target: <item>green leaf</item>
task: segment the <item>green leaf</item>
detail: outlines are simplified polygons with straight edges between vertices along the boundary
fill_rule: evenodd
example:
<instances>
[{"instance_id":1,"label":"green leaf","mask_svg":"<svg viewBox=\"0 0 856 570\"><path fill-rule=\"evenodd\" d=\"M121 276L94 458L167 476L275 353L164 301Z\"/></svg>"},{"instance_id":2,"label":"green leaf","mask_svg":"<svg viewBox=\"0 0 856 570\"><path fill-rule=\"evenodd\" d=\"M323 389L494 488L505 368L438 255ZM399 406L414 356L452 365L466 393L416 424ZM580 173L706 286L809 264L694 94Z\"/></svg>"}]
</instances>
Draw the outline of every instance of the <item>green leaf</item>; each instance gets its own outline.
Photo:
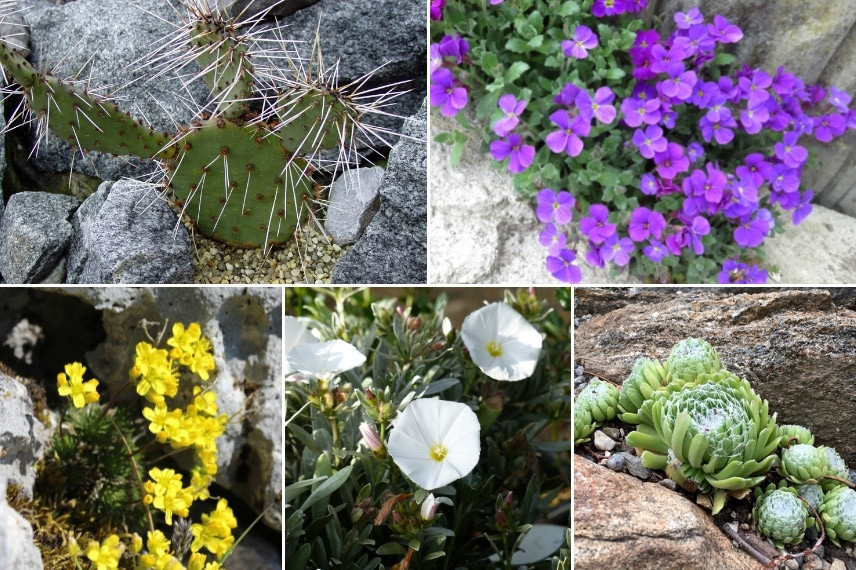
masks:
<instances>
[{"instance_id":1,"label":"green leaf","mask_svg":"<svg viewBox=\"0 0 856 570\"><path fill-rule=\"evenodd\" d=\"M736 57L730 54L726 53L718 53L713 62L717 65L731 65L736 61Z\"/></svg>"},{"instance_id":2,"label":"green leaf","mask_svg":"<svg viewBox=\"0 0 856 570\"><path fill-rule=\"evenodd\" d=\"M617 67L613 67L606 72L605 77L610 80L619 80L625 77L627 75L623 69Z\"/></svg>"},{"instance_id":3,"label":"green leaf","mask_svg":"<svg viewBox=\"0 0 856 570\"><path fill-rule=\"evenodd\" d=\"M497 56L493 53L489 52L485 52L482 56L481 61L481 66L488 74L493 75L494 70L499 64Z\"/></svg>"},{"instance_id":4,"label":"green leaf","mask_svg":"<svg viewBox=\"0 0 856 570\"><path fill-rule=\"evenodd\" d=\"M580 12L580 7L576 1L567 1L560 7L559 11L559 15L563 17L567 17L576 14Z\"/></svg>"},{"instance_id":5,"label":"green leaf","mask_svg":"<svg viewBox=\"0 0 856 570\"><path fill-rule=\"evenodd\" d=\"M353 466L349 465L330 477L315 489L303 504L300 509L305 511L313 504L328 497L334 492L340 488L349 477Z\"/></svg>"},{"instance_id":6,"label":"green leaf","mask_svg":"<svg viewBox=\"0 0 856 570\"><path fill-rule=\"evenodd\" d=\"M377 548L376 554L381 555L402 555L406 553L406 549L400 544L396 542L390 542L382 545Z\"/></svg>"},{"instance_id":7,"label":"green leaf","mask_svg":"<svg viewBox=\"0 0 856 570\"><path fill-rule=\"evenodd\" d=\"M304 492L309 487L318 482L323 481L327 477L319 477L296 482L290 485L285 488L285 503L290 503L295 498Z\"/></svg>"},{"instance_id":8,"label":"green leaf","mask_svg":"<svg viewBox=\"0 0 856 570\"><path fill-rule=\"evenodd\" d=\"M606 169L599 173L597 177L597 181L601 183L603 186L612 188L617 185L619 178L618 174L614 170Z\"/></svg>"},{"instance_id":9,"label":"green leaf","mask_svg":"<svg viewBox=\"0 0 856 570\"><path fill-rule=\"evenodd\" d=\"M522 74L530 68L529 64L521 61L517 61L506 71L505 78L505 83L511 83L521 76Z\"/></svg>"},{"instance_id":10,"label":"green leaf","mask_svg":"<svg viewBox=\"0 0 856 570\"><path fill-rule=\"evenodd\" d=\"M537 35L528 41L527 44L530 48L539 48L543 43L544 38L543 35Z\"/></svg>"},{"instance_id":11,"label":"green leaf","mask_svg":"<svg viewBox=\"0 0 856 570\"><path fill-rule=\"evenodd\" d=\"M527 43L523 40L519 38L512 38L507 41L505 45L505 49L514 53L524 53L527 51L528 47Z\"/></svg>"},{"instance_id":12,"label":"green leaf","mask_svg":"<svg viewBox=\"0 0 856 570\"><path fill-rule=\"evenodd\" d=\"M288 428L297 438L302 443L315 454L320 455L323 451L308 432L299 426L293 423L289 423Z\"/></svg>"},{"instance_id":13,"label":"green leaf","mask_svg":"<svg viewBox=\"0 0 856 570\"><path fill-rule=\"evenodd\" d=\"M295 568L305 568L309 560L311 553L311 548L310 544L303 544L294 554L292 557L290 557L289 563L294 565Z\"/></svg>"}]
</instances>

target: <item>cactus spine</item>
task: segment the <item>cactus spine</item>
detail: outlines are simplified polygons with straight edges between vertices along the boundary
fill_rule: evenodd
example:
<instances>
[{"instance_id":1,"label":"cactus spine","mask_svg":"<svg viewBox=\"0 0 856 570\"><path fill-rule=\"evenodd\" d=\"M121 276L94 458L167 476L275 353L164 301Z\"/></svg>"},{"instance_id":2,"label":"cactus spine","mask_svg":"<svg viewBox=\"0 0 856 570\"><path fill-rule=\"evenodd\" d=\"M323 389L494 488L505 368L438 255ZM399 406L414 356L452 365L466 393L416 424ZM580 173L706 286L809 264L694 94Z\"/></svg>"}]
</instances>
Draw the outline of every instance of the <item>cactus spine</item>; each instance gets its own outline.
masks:
<instances>
[{"instance_id":1,"label":"cactus spine","mask_svg":"<svg viewBox=\"0 0 856 570\"><path fill-rule=\"evenodd\" d=\"M174 195L175 202L193 219L202 233L228 244L241 247L265 247L286 242L309 213L319 187L312 174L328 165L321 159L323 151L334 151L333 172L350 167L360 158L358 148L373 148L378 142L386 144L384 129L367 126L363 120L368 113L382 113L389 100L399 95L394 85L359 92L371 74L341 88L337 84L336 66L325 68L318 41L308 62L300 58L288 41L281 39L281 28L266 29L261 23L265 12L237 22L207 0L178 0L186 15L158 48L141 60L151 67L151 80L176 72L182 80L181 90L202 77L211 92L212 103L196 110L198 117L189 125L176 127L177 133L161 133L124 113L113 100L93 93L88 86L36 70L6 37L0 41L0 60L5 76L17 85L6 90L23 96L29 120L37 125L40 140L51 132L81 151L91 150L156 159L164 175L160 184ZM9 0L0 0L0 17L11 12L15 4Z\"/></svg>"}]
</instances>

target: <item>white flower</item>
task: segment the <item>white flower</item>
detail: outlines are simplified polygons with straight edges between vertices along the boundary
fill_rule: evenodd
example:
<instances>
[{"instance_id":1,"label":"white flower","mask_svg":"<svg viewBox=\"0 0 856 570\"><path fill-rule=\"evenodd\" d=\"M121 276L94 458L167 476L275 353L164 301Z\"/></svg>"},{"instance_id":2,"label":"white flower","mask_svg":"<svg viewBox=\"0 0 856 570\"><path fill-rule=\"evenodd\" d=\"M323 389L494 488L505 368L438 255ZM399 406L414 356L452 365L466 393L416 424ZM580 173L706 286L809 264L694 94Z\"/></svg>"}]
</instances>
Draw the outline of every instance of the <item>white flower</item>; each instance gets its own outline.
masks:
<instances>
[{"instance_id":1,"label":"white flower","mask_svg":"<svg viewBox=\"0 0 856 570\"><path fill-rule=\"evenodd\" d=\"M331 380L341 373L359 366L365 362L366 357L350 344L340 339L330 341L314 343L299 344L291 349L286 356L286 366L292 370L321 379Z\"/></svg>"},{"instance_id":2,"label":"white flower","mask_svg":"<svg viewBox=\"0 0 856 570\"><path fill-rule=\"evenodd\" d=\"M435 399L420 399L412 402L394 422L387 444L388 452L403 473L423 489L430 490L446 485L469 474L478 462L480 450L480 425L474 412L466 404Z\"/></svg>"},{"instance_id":3,"label":"white flower","mask_svg":"<svg viewBox=\"0 0 856 570\"><path fill-rule=\"evenodd\" d=\"M424 499L420 509L420 516L425 521L431 521L435 516L439 503L434 497L433 493L429 493L427 497Z\"/></svg>"},{"instance_id":4,"label":"white flower","mask_svg":"<svg viewBox=\"0 0 856 570\"><path fill-rule=\"evenodd\" d=\"M541 335L529 322L506 303L498 302L486 306L472 313L466 317L461 329L461 335L473 361L485 374L497 380L515 381L528 378L534 371L542 345Z\"/></svg>"},{"instance_id":5,"label":"white flower","mask_svg":"<svg viewBox=\"0 0 856 570\"><path fill-rule=\"evenodd\" d=\"M308 343L318 343L319 341L302 320L292 316L284 316L283 329L284 352L286 356L284 374L288 377L294 370L289 366L288 355L295 346ZM287 379L291 381L306 381L303 377L293 376Z\"/></svg>"}]
</instances>

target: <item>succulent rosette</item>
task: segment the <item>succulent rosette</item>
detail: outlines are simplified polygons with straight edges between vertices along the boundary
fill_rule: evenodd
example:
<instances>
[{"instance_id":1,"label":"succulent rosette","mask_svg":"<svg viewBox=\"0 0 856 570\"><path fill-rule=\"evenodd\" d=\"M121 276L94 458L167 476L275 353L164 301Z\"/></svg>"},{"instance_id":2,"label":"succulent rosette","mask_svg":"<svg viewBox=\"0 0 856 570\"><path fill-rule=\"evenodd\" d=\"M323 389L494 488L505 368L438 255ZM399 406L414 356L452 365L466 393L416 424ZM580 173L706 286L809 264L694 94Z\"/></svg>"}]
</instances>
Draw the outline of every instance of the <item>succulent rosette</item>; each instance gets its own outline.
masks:
<instances>
[{"instance_id":1,"label":"succulent rosette","mask_svg":"<svg viewBox=\"0 0 856 570\"><path fill-rule=\"evenodd\" d=\"M807 483L796 487L797 494L808 503L817 511L819 510L824 498L824 493L822 488L820 485Z\"/></svg>"},{"instance_id":2,"label":"succulent rosette","mask_svg":"<svg viewBox=\"0 0 856 570\"><path fill-rule=\"evenodd\" d=\"M807 527L812 525L814 521L805 504L799 497L795 489L787 487L777 488L771 484L767 491L759 495L753 511L753 515L762 534L772 540L778 548L783 548L785 544L796 544L802 541Z\"/></svg>"},{"instance_id":3,"label":"succulent rosette","mask_svg":"<svg viewBox=\"0 0 856 570\"><path fill-rule=\"evenodd\" d=\"M829 473L829 464L826 453L823 449L806 444L797 444L782 450L779 473L793 483L800 485L807 483L817 484L825 476Z\"/></svg>"},{"instance_id":4,"label":"succulent rosette","mask_svg":"<svg viewBox=\"0 0 856 570\"><path fill-rule=\"evenodd\" d=\"M657 360L649 358L640 358L636 362L629 376L622 384L619 393L619 418L626 423L637 424L641 422L638 412L646 400L651 399L653 394L664 386L666 374L663 365Z\"/></svg>"},{"instance_id":5,"label":"succulent rosette","mask_svg":"<svg viewBox=\"0 0 856 570\"><path fill-rule=\"evenodd\" d=\"M701 374L717 372L723 368L719 355L707 341L697 338L688 338L677 343L671 350L665 365L668 382L687 382L692 381Z\"/></svg>"},{"instance_id":6,"label":"succulent rosette","mask_svg":"<svg viewBox=\"0 0 856 570\"><path fill-rule=\"evenodd\" d=\"M779 432L781 436L779 447L788 447L794 444L803 444L814 445L814 437L810 430L802 426L794 424L787 424L785 425L779 426Z\"/></svg>"},{"instance_id":7,"label":"succulent rosette","mask_svg":"<svg viewBox=\"0 0 856 570\"><path fill-rule=\"evenodd\" d=\"M754 486L760 483L776 459L775 453L779 440L775 414L770 417L768 403L757 395L748 382L727 371L721 370L711 374L702 374L694 380L667 392L651 404L651 425L643 424L627 436L626 442L640 450L643 466L664 470L680 484L693 486L702 493L712 495L710 505L714 514L721 510L729 496L742 497Z\"/></svg>"},{"instance_id":8,"label":"succulent rosette","mask_svg":"<svg viewBox=\"0 0 856 570\"><path fill-rule=\"evenodd\" d=\"M852 542L856 539L856 491L844 486L839 486L827 493L818 512L823 520L826 532L830 539L839 547L841 540Z\"/></svg>"},{"instance_id":9,"label":"succulent rosette","mask_svg":"<svg viewBox=\"0 0 856 570\"><path fill-rule=\"evenodd\" d=\"M574 431L574 445L579 445L590 440L591 434L595 431L597 424L593 419L589 410L575 404L573 413Z\"/></svg>"},{"instance_id":10,"label":"succulent rosette","mask_svg":"<svg viewBox=\"0 0 856 570\"><path fill-rule=\"evenodd\" d=\"M613 384L597 379L593 379L589 383L580 393L574 405L589 411L593 420L599 423L612 419L616 416L618 408L619 391Z\"/></svg>"},{"instance_id":11,"label":"succulent rosette","mask_svg":"<svg viewBox=\"0 0 856 570\"><path fill-rule=\"evenodd\" d=\"M845 481L849 480L849 470L843 459L834 448L826 446L820 446L826 455L828 466L828 470L827 477L831 476ZM835 479L825 478L820 483L824 490L828 491L843 484Z\"/></svg>"}]
</instances>

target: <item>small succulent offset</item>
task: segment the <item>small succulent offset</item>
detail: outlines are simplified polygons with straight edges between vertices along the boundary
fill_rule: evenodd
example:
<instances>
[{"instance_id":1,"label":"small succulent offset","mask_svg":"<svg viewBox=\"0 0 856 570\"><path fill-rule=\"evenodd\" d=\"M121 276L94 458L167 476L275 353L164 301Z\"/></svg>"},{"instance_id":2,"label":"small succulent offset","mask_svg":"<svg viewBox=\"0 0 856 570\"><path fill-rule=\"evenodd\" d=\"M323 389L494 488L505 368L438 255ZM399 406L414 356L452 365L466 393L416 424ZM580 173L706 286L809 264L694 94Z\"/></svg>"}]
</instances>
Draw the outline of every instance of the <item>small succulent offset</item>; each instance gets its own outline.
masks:
<instances>
[{"instance_id":1,"label":"small succulent offset","mask_svg":"<svg viewBox=\"0 0 856 570\"><path fill-rule=\"evenodd\" d=\"M796 544L802 541L806 529L815 523L804 503L793 488L787 487L777 488L775 484L770 484L764 493L756 489L757 500L752 514L756 520L761 533L772 540L778 548L783 548L785 544Z\"/></svg>"},{"instance_id":2,"label":"small succulent offset","mask_svg":"<svg viewBox=\"0 0 856 570\"><path fill-rule=\"evenodd\" d=\"M793 444L803 444L814 445L814 437L810 430L802 426L794 424L787 424L785 425L779 426L779 432L781 436L780 447L788 447Z\"/></svg>"},{"instance_id":3,"label":"small succulent offset","mask_svg":"<svg viewBox=\"0 0 856 570\"><path fill-rule=\"evenodd\" d=\"M309 60L300 57L291 41L283 39L283 25L262 26L262 18L272 9L243 19L233 18L210 0L178 0L182 21L143 62L151 62L151 79L162 80L166 74L176 72L183 77L179 92L202 76L211 92L212 102L195 110L196 117L189 126L176 126L176 133L160 133L122 111L114 99L98 94L85 82L55 77L51 73L34 69L10 37L0 38L0 63L4 77L14 83L3 94L20 94L25 102L10 122L35 123L39 143L52 133L82 152L96 150L119 156L130 155L157 161L160 167L160 185L207 236L238 247L265 247L286 242L307 216L321 187L312 176L320 169L333 174L353 166L360 157L360 150L386 144L387 129L366 124L367 114L388 114L383 108L399 93L393 84L384 88L365 88L373 72L349 84L338 86L337 64L325 65L317 40ZM0 0L0 23L18 8L15 0Z\"/></svg>"},{"instance_id":4,"label":"small succulent offset","mask_svg":"<svg viewBox=\"0 0 856 570\"><path fill-rule=\"evenodd\" d=\"M818 484L829 472L829 464L825 451L821 448L806 444L798 444L782 450L779 473L793 483L800 485L807 483Z\"/></svg>"},{"instance_id":5,"label":"small succulent offset","mask_svg":"<svg viewBox=\"0 0 856 570\"><path fill-rule=\"evenodd\" d=\"M719 355L707 341L697 338L688 338L677 343L671 350L665 365L668 383L678 381L683 382L692 381L701 374L717 372L723 368Z\"/></svg>"},{"instance_id":6,"label":"small succulent offset","mask_svg":"<svg viewBox=\"0 0 856 570\"><path fill-rule=\"evenodd\" d=\"M856 490L843 486L839 486L826 494L819 511L829 537L835 544L840 546L840 540L856 542Z\"/></svg>"},{"instance_id":7,"label":"small succulent offset","mask_svg":"<svg viewBox=\"0 0 856 570\"><path fill-rule=\"evenodd\" d=\"M621 385L619 396L619 418L626 423L640 424L638 412L646 400L651 399L654 393L666 385L666 372L663 366L658 360L649 358L640 358L636 362L629 376Z\"/></svg>"},{"instance_id":8,"label":"small succulent offset","mask_svg":"<svg viewBox=\"0 0 856 570\"><path fill-rule=\"evenodd\" d=\"M618 389L610 383L597 379L593 379L580 393L574 406L589 411L593 420L600 423L614 418L617 414L619 393Z\"/></svg>"}]
</instances>

